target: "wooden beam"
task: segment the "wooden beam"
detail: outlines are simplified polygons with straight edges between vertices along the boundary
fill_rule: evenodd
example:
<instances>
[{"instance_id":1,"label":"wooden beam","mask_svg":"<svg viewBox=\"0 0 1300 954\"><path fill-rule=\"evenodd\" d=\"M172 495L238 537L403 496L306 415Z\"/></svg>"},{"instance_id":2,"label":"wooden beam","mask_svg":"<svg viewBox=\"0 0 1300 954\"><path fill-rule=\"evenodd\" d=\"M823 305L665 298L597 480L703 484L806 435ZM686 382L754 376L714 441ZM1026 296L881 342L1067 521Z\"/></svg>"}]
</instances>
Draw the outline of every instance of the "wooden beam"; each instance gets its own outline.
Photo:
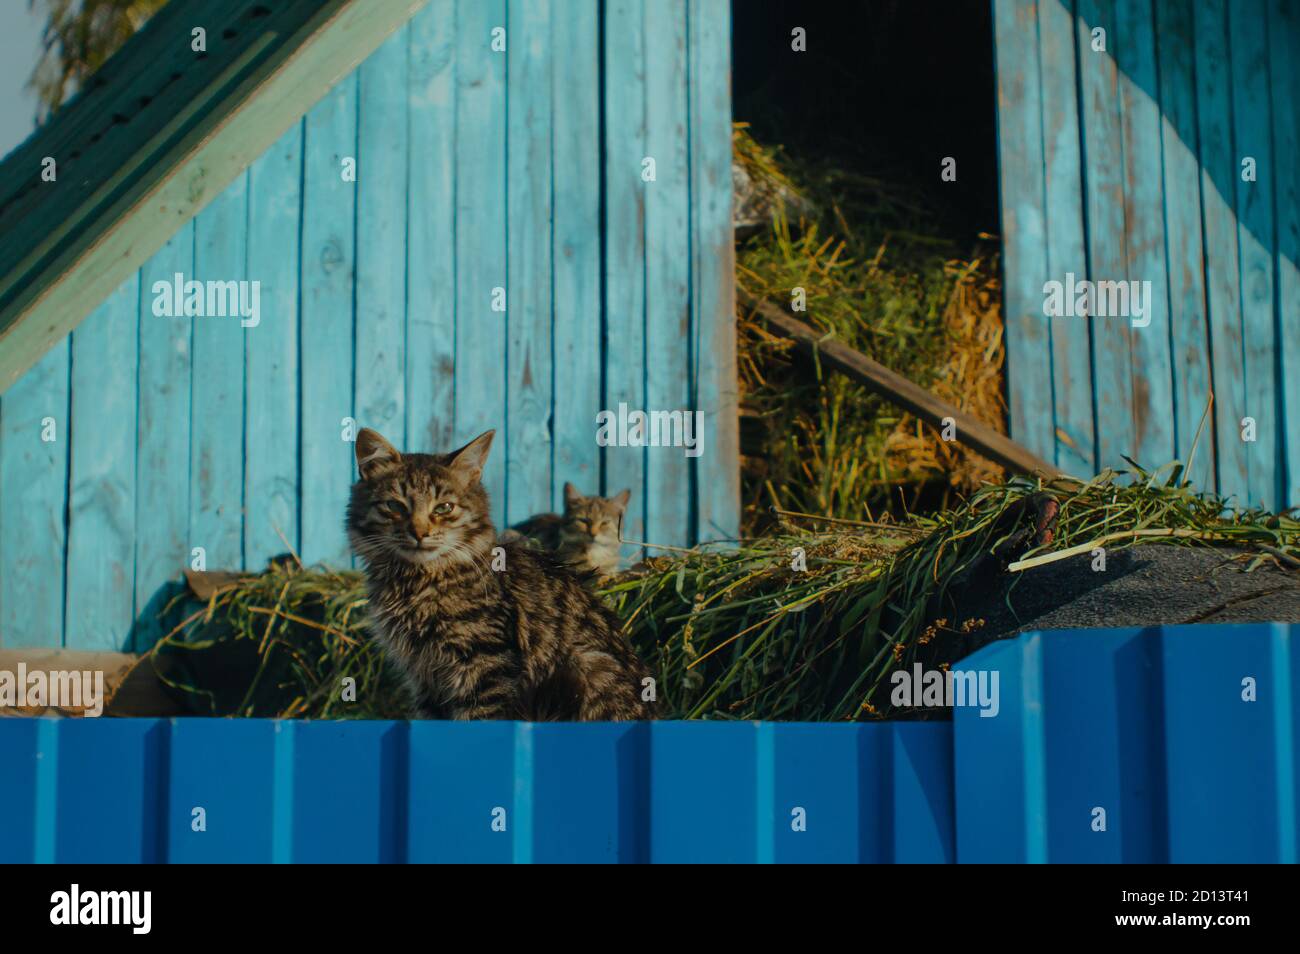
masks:
<instances>
[{"instance_id":1,"label":"wooden beam","mask_svg":"<svg viewBox=\"0 0 1300 954\"><path fill-rule=\"evenodd\" d=\"M796 342L803 351L815 354L822 364L847 375L882 397L936 427L942 427L944 418L952 418L956 426L956 440L991 460L1015 472L1040 475L1051 478L1065 475L1059 469L1009 438L937 397L908 379L803 322L770 302L756 298L738 289L738 296L744 305L763 317L771 330Z\"/></svg>"},{"instance_id":2,"label":"wooden beam","mask_svg":"<svg viewBox=\"0 0 1300 954\"><path fill-rule=\"evenodd\" d=\"M296 0L274 3L251 0L172 0L87 83L87 88L0 166L0 393L74 327L339 81L353 70L428 0ZM190 37L197 26L206 30L206 52L193 51ZM41 178L46 156L56 161L57 178L52 183Z\"/></svg>"}]
</instances>

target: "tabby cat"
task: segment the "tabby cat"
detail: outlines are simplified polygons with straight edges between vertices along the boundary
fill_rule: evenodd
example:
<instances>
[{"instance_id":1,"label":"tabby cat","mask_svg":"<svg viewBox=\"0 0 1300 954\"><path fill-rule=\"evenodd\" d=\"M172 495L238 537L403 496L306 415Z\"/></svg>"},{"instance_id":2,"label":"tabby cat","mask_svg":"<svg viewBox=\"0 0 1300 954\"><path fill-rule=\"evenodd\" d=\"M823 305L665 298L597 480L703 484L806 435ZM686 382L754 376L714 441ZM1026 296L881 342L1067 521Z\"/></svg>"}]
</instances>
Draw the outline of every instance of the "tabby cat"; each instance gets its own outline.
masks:
<instances>
[{"instance_id":1,"label":"tabby cat","mask_svg":"<svg viewBox=\"0 0 1300 954\"><path fill-rule=\"evenodd\" d=\"M622 633L618 619L567 570L523 541L498 541L481 475L494 432L489 431L450 455L402 454L376 432L363 428L354 445L361 479L353 486L347 512L347 529L352 548L364 564L372 623L389 658L404 675L421 716L452 719L623 720L652 718L642 694L647 671Z\"/></svg>"},{"instance_id":2,"label":"tabby cat","mask_svg":"<svg viewBox=\"0 0 1300 954\"><path fill-rule=\"evenodd\" d=\"M549 513L538 514L510 528L503 536L504 541L521 536L533 540L585 579L600 579L614 574L618 571L621 523L630 495L630 489L611 497L582 496L572 484L566 482L564 486L564 515Z\"/></svg>"}]
</instances>

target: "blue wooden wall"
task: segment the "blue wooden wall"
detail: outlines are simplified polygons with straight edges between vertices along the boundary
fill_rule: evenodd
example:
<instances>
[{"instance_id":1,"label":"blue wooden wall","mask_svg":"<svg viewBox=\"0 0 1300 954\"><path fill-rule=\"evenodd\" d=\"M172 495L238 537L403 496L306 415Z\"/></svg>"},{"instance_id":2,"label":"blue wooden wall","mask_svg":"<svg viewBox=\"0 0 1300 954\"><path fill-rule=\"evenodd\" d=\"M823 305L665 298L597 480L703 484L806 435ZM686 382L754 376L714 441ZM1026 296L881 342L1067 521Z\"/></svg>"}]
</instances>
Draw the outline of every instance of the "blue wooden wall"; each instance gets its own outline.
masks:
<instances>
[{"instance_id":1,"label":"blue wooden wall","mask_svg":"<svg viewBox=\"0 0 1300 954\"><path fill-rule=\"evenodd\" d=\"M485 475L498 522L561 506L565 480L587 492L633 490L624 538L673 545L736 535L739 517L730 195L730 7L724 0L434 0L334 90L0 400L0 645L98 649L145 648L156 636L155 614L195 547L204 547L208 568L257 567L291 547L307 561L349 562L342 515L355 468L344 419L378 429L401 447L445 451L491 427L498 433ZM598 448L595 415L624 401L633 409L699 409L705 413L704 454L691 462L680 448ZM199 280L259 280L262 322L245 330L235 318L160 318L152 315L153 283L179 272ZM356 159L357 181L341 176L344 158ZM492 50L494 29L505 28L506 52ZM641 178L646 156L655 159L655 181ZM506 312L492 310L497 288L505 290ZM55 440L41 439L44 419L54 421Z\"/></svg>"},{"instance_id":2,"label":"blue wooden wall","mask_svg":"<svg viewBox=\"0 0 1300 954\"><path fill-rule=\"evenodd\" d=\"M12 769L0 791L0 862L462 861L871 862L1296 862L1298 854L1300 627L1275 624L1031 633L986 647L958 668L998 674L996 715L958 707L952 721L835 724L692 722L600 724L321 722L201 719L0 719L0 761ZM194 808L206 811L206 831L194 831Z\"/></svg>"},{"instance_id":3,"label":"blue wooden wall","mask_svg":"<svg viewBox=\"0 0 1300 954\"><path fill-rule=\"evenodd\" d=\"M1087 475L1131 457L1148 470L1188 456L1212 388L1216 401L1189 473L1197 485L1247 503L1277 508L1300 503L1300 162L1300 6L1290 0L994 0L1010 418L1012 436L1069 472ZM1095 280L1150 280L1154 297L1151 325L1135 328L1122 319L1045 318L1043 285L1069 273ZM1257 440L1242 441L1242 418L1256 420ZM1242 160L1255 160L1256 181L1243 181ZM1105 52L1093 50L1095 30L1105 30Z\"/></svg>"}]
</instances>

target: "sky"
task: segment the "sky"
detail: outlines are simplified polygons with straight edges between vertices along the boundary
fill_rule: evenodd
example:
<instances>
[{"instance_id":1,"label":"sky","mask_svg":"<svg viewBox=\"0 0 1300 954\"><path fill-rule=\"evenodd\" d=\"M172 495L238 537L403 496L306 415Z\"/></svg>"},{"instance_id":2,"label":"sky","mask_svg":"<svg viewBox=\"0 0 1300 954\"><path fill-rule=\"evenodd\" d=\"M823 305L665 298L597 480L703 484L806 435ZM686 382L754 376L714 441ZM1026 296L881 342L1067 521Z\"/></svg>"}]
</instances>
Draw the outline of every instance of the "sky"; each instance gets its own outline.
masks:
<instances>
[{"instance_id":1,"label":"sky","mask_svg":"<svg viewBox=\"0 0 1300 954\"><path fill-rule=\"evenodd\" d=\"M26 85L39 56L41 32L44 20L43 9L31 11L28 0L0 0L0 158L7 154L24 140L35 129L36 96Z\"/></svg>"}]
</instances>

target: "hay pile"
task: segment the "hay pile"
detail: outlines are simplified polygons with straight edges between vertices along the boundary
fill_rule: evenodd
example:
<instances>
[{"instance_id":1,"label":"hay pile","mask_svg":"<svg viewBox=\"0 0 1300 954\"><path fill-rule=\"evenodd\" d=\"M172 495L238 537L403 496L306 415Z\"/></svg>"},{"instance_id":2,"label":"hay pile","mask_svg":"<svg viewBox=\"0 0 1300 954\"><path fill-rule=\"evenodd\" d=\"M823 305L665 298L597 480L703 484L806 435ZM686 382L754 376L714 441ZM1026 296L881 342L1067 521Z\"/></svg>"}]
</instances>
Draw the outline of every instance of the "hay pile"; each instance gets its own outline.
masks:
<instances>
[{"instance_id":1,"label":"hay pile","mask_svg":"<svg viewBox=\"0 0 1300 954\"><path fill-rule=\"evenodd\" d=\"M770 226L738 241L737 282L746 292L790 307L796 287L806 292L806 320L997 429L1004 430L1002 318L996 246L981 240L974 254L962 256L930 213L903 191L872 177L828 166L802 164L755 142L741 123L734 131L733 155L761 204L773 217ZM939 485L932 506L948 506L955 496L1001 476L1001 470L956 443L943 443L937 432L840 375L828 374L791 355L791 343L770 333L743 307L738 314L738 364L742 393L742 468L748 533L768 529L768 506L869 521L880 509L898 505L898 486L908 489L907 507L915 509L924 487Z\"/></svg>"},{"instance_id":2,"label":"hay pile","mask_svg":"<svg viewBox=\"0 0 1300 954\"><path fill-rule=\"evenodd\" d=\"M818 530L800 529L805 520L785 517L779 532L726 550L698 549L653 559L616 579L603 591L658 679L660 718L826 721L889 716L888 674L915 661L946 668L981 644L982 619L964 611L1008 579L996 550L1038 561L1100 545L1112 551L1150 542L1245 551L1251 561L1300 567L1300 520L1258 511L1227 513L1221 499L1196 494L1181 480L1181 468L1173 464L1156 474L1106 474L1086 484L1067 480L1049 488L1061 506L1053 540L1041 555L1027 550L1032 519L1024 504L1041 486L1021 479L984 487L954 509L896 524L856 525L840 521ZM260 575L237 578L213 591L204 603L185 607L175 627L150 656L152 662L194 711L212 714L346 718L401 717L402 692L365 632L365 595L358 573L300 566L284 560ZM355 700L343 699L344 679L355 679Z\"/></svg>"}]
</instances>

